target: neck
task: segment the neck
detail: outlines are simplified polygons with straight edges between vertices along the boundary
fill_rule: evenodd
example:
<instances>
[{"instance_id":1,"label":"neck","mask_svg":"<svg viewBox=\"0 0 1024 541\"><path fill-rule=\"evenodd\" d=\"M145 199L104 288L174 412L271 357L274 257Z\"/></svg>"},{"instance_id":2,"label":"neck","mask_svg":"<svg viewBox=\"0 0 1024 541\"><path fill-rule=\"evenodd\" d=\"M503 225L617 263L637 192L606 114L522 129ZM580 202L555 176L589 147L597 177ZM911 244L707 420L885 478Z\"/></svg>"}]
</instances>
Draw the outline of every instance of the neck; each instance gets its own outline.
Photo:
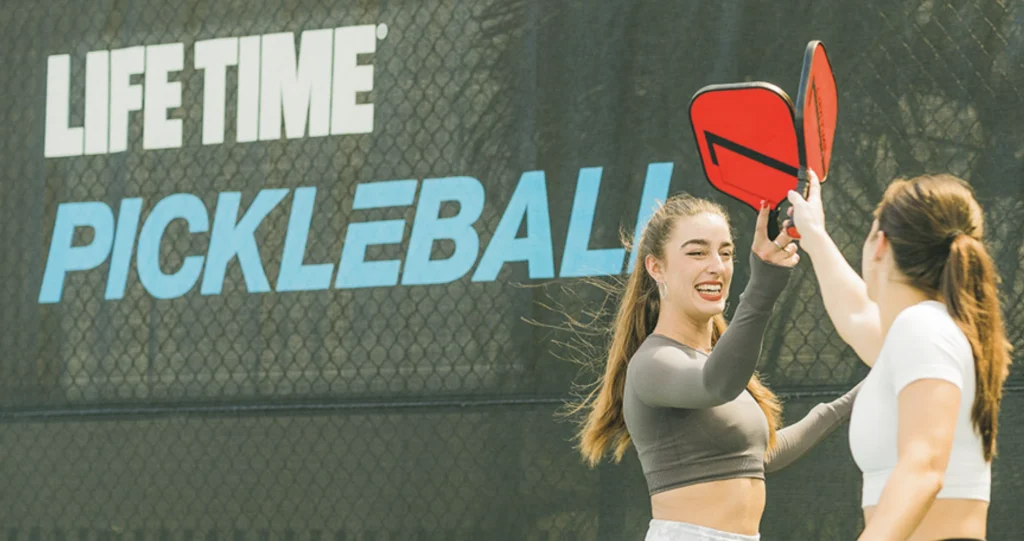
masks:
<instances>
[{"instance_id":1,"label":"neck","mask_svg":"<svg viewBox=\"0 0 1024 541\"><path fill-rule=\"evenodd\" d=\"M883 336L887 333L896 317L906 308L927 300L935 300L934 297L911 285L902 276L891 278L884 283L878 296L880 300L878 304L880 320L882 327Z\"/></svg>"},{"instance_id":2,"label":"neck","mask_svg":"<svg viewBox=\"0 0 1024 541\"><path fill-rule=\"evenodd\" d=\"M707 352L711 351L712 322L710 317L699 320L675 310L662 310L653 333L662 335L699 350Z\"/></svg>"}]
</instances>

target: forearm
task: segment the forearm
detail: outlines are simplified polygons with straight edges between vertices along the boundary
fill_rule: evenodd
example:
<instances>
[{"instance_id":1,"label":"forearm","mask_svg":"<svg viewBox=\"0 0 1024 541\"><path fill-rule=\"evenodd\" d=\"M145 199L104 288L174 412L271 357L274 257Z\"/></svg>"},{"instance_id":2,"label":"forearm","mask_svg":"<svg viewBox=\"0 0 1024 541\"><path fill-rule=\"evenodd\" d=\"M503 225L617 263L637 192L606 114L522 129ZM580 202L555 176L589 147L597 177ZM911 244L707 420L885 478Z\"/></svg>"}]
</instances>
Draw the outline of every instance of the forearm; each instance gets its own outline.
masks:
<instances>
[{"instance_id":1,"label":"forearm","mask_svg":"<svg viewBox=\"0 0 1024 541\"><path fill-rule=\"evenodd\" d=\"M905 540L914 532L927 513L942 486L942 472L905 462L899 462L891 475L884 489L872 519L860 536L858 541L872 541Z\"/></svg>"},{"instance_id":2,"label":"forearm","mask_svg":"<svg viewBox=\"0 0 1024 541\"><path fill-rule=\"evenodd\" d=\"M829 403L818 404L801 420L778 431L776 438L776 445L767 454L765 460L765 469L767 473L777 472L789 466L819 444L850 418L853 402L862 384L858 384L843 396Z\"/></svg>"},{"instance_id":3,"label":"forearm","mask_svg":"<svg viewBox=\"0 0 1024 541\"><path fill-rule=\"evenodd\" d=\"M803 456L827 437L841 424L840 419L828 409L827 404L818 404L801 420L778 431L776 437L776 445L768 453L765 460L765 473L773 473L784 469Z\"/></svg>"},{"instance_id":4,"label":"forearm","mask_svg":"<svg viewBox=\"0 0 1024 541\"><path fill-rule=\"evenodd\" d=\"M800 246L810 257L826 311L841 338L847 343L851 345L866 364L873 365L877 351L873 351L874 340L870 335L875 327L880 327L877 314L877 306L869 299L865 282L851 266L830 237L824 232L806 236Z\"/></svg>"},{"instance_id":5,"label":"forearm","mask_svg":"<svg viewBox=\"0 0 1024 541\"><path fill-rule=\"evenodd\" d=\"M756 367L762 346L764 334L778 296L785 287L792 269L770 265L751 255L751 278L740 298L740 302L728 328L718 340L705 365L703 376L705 388L723 399L730 400L739 394L747 385Z\"/></svg>"}]
</instances>

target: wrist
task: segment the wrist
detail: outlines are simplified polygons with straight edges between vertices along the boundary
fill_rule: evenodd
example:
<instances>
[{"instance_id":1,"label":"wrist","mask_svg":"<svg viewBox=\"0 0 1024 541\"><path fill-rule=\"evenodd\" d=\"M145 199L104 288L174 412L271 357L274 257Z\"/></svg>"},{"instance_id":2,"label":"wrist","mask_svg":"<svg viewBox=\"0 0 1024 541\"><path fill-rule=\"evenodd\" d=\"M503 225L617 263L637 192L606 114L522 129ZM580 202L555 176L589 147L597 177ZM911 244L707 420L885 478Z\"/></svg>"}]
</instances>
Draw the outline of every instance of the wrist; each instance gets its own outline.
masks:
<instances>
[{"instance_id":1,"label":"wrist","mask_svg":"<svg viewBox=\"0 0 1024 541\"><path fill-rule=\"evenodd\" d=\"M809 228L806 230L800 230L801 236L799 240L801 250L813 258L825 248L830 241L830 238L824 228Z\"/></svg>"},{"instance_id":2,"label":"wrist","mask_svg":"<svg viewBox=\"0 0 1024 541\"><path fill-rule=\"evenodd\" d=\"M749 261L751 272L749 281L740 298L754 304L757 308L770 310L781 293L787 285L792 272L792 268L779 266L765 261L751 250Z\"/></svg>"}]
</instances>

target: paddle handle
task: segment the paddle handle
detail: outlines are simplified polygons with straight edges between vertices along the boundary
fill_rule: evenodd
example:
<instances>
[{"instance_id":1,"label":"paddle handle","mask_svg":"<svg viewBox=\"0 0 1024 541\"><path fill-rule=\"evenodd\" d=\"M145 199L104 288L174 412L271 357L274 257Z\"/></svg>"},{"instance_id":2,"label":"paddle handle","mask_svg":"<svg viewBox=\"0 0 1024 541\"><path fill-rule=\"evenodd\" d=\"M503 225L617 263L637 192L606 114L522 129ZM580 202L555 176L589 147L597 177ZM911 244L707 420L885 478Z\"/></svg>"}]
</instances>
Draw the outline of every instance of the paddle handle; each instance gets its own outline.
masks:
<instances>
[{"instance_id":1,"label":"paddle handle","mask_svg":"<svg viewBox=\"0 0 1024 541\"><path fill-rule=\"evenodd\" d=\"M794 239L800 239L800 236L795 219L790 219L788 215L788 210L792 205L785 199L779 207L779 216L783 223L789 222L789 226L785 229L787 234ZM795 191L799 193L806 199L808 195L809 185L809 178L806 167L799 167L797 177L798 183Z\"/></svg>"},{"instance_id":2,"label":"paddle handle","mask_svg":"<svg viewBox=\"0 0 1024 541\"><path fill-rule=\"evenodd\" d=\"M780 218L780 211L781 206L769 211L769 218L767 226L767 234L770 239L774 239L780 234L782 221Z\"/></svg>"}]
</instances>

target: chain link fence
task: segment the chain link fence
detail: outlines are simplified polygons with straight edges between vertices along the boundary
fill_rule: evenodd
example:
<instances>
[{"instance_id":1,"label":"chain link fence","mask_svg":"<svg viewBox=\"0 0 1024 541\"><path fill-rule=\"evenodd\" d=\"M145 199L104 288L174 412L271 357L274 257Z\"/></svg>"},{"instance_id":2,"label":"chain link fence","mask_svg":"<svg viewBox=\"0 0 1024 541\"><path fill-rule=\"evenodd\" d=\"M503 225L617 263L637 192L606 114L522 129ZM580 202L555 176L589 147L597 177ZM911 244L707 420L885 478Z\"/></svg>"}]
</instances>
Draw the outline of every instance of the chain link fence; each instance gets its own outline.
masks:
<instances>
[{"instance_id":1,"label":"chain link fence","mask_svg":"<svg viewBox=\"0 0 1024 541\"><path fill-rule=\"evenodd\" d=\"M731 211L739 247L749 246L754 213L714 192L701 175L688 120L689 98L706 83L769 80L795 95L803 47L810 38L826 42L839 81L840 112L833 169L824 194L832 235L856 267L874 204L893 176L948 171L970 180L987 212L987 236L1000 269L1009 334L1019 352L1024 346L1024 273L1020 224L1024 223L1024 2L743 2L576 2L428 0L419 3L307 1L74 2L9 0L0 4L1 183L0 227L0 535L9 540L299 541L641 539L650 511L638 461L586 470L571 447L572 424L556 416L573 385L594 375L569 360L599 360L610 305L580 274L619 275L628 254L616 252L620 230L634 227L651 164L671 164L670 189L718 199ZM866 373L826 318L809 263L803 262L785 293L766 339L762 372L785 400L788 421L855 384ZM842 429L801 462L769 479L764 539L853 539L861 526L858 474ZM1021 373L1015 369L1003 407L1000 457L995 464L990 539L1016 536L1015 502L1024 496L1024 397ZM197 43L220 40L224 104ZM592 335L566 332L564 315L594 322ZM372 127L354 124L372 103ZM63 83L58 55L68 55Z\"/></svg>"}]
</instances>

